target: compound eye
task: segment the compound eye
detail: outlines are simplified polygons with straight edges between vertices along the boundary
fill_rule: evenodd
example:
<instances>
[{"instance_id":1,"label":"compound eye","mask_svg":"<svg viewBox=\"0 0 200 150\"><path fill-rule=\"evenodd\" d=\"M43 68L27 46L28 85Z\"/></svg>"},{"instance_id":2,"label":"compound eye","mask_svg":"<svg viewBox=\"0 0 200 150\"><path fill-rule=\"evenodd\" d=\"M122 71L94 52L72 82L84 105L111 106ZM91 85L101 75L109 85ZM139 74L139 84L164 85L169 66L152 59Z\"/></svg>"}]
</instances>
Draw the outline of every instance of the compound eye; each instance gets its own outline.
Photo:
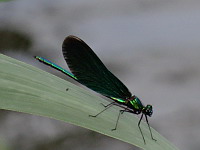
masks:
<instances>
[{"instance_id":1,"label":"compound eye","mask_svg":"<svg viewBox=\"0 0 200 150\"><path fill-rule=\"evenodd\" d=\"M147 115L151 117L151 116L153 112L151 110L147 110L146 113Z\"/></svg>"},{"instance_id":2,"label":"compound eye","mask_svg":"<svg viewBox=\"0 0 200 150\"><path fill-rule=\"evenodd\" d=\"M152 111L149 111L149 112L150 117L153 113Z\"/></svg>"}]
</instances>

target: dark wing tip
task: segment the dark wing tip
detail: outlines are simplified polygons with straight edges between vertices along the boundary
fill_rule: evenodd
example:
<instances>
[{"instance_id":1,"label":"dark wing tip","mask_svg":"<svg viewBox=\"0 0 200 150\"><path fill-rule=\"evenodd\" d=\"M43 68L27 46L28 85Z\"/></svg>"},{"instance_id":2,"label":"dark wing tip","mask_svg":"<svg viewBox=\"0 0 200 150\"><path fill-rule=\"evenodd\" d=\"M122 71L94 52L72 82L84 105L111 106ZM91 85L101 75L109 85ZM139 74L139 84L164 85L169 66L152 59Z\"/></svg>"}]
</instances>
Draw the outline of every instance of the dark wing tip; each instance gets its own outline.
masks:
<instances>
[{"instance_id":1,"label":"dark wing tip","mask_svg":"<svg viewBox=\"0 0 200 150\"><path fill-rule=\"evenodd\" d=\"M81 39L73 35L68 35L70 36L67 36L63 42L63 46L64 45L68 43L77 42L83 42Z\"/></svg>"},{"instance_id":2,"label":"dark wing tip","mask_svg":"<svg viewBox=\"0 0 200 150\"><path fill-rule=\"evenodd\" d=\"M77 50L84 49L82 48L90 49L90 48L84 41L77 37L73 35L68 35L70 36L67 36L63 42L62 47L63 52L64 54L64 58L65 56L66 58L65 53L71 49L72 51L72 49L75 50L75 49Z\"/></svg>"}]
</instances>

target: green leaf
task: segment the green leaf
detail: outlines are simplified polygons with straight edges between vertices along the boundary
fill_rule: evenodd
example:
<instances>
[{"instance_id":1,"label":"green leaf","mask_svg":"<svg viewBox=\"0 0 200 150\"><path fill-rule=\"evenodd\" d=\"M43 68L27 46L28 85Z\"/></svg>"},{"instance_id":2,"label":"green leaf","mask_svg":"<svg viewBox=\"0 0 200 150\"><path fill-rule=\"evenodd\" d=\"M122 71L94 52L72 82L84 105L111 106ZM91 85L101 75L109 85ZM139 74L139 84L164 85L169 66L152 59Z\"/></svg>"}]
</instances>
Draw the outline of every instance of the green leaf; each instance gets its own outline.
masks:
<instances>
[{"instance_id":1,"label":"green leaf","mask_svg":"<svg viewBox=\"0 0 200 150\"><path fill-rule=\"evenodd\" d=\"M110 108L97 117L96 118L88 117L89 114L96 114L105 108L99 103L107 104L110 102L97 96L88 91L69 82L59 78L49 73L43 71L32 66L0 54L0 109L10 110L48 117L66 122L89 129L134 145L146 150L177 150L177 148L154 130L152 129L153 134L157 142L153 141L150 136L146 123L142 122L141 127L147 143L145 146L137 125L139 119L135 115L128 113L124 113L119 120L118 129L115 131L110 131L115 125L118 113L120 108L116 106ZM67 87L69 90L65 91Z\"/></svg>"}]
</instances>

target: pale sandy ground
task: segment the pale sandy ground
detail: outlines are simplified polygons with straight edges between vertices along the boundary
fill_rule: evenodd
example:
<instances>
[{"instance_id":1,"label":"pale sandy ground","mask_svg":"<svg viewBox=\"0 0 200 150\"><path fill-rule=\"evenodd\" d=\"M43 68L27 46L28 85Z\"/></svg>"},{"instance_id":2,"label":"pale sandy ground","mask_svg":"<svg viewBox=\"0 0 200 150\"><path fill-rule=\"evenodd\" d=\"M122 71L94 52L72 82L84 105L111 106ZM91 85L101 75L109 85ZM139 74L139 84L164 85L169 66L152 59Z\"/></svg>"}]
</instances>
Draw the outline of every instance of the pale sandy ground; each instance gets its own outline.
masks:
<instances>
[{"instance_id":1,"label":"pale sandy ground","mask_svg":"<svg viewBox=\"0 0 200 150\"><path fill-rule=\"evenodd\" d=\"M193 0L188 1L176 0L172 1L156 0L138 0L134 1L128 0L107 0L99 2L91 0L82 1L64 0L57 0L56 2L52 0L17 0L12 2L0 4L0 27L6 26L12 28L16 28L31 35L34 40L34 46L29 53L18 53L6 52L9 55L31 64L36 65L34 60L29 59L33 55L37 55L41 54L60 64L62 66L66 66L61 51L61 45L65 36L72 34L80 37L89 44L103 61L129 88L135 94L142 99L144 104L151 103L154 107L154 112L153 116L150 120L152 126L173 143L182 150L199 150L200 146L199 142L200 138L200 108L200 33L199 29L200 25L200 2ZM58 135L64 131L78 130L75 127L51 120L33 116L14 114L14 113L7 116L3 123L0 124L0 135L7 143L11 143L17 139L22 134L27 146L21 146L31 149L31 140L43 138L48 138L54 135ZM102 145L98 148L94 146L93 149L131 149L130 145L114 140L105 138L100 140ZM23 126L22 122L27 122ZM89 149L86 145L85 149Z\"/></svg>"}]
</instances>

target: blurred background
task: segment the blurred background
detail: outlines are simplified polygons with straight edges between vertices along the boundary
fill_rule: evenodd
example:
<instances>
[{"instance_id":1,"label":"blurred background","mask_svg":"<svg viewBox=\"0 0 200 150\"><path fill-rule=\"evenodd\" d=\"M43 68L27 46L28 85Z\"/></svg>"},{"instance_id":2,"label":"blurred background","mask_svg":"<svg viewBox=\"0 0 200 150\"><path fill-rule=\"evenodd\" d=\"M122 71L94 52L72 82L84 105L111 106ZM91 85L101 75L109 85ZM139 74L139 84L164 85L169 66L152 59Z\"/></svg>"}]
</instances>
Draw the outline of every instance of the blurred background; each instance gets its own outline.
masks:
<instances>
[{"instance_id":1,"label":"blurred background","mask_svg":"<svg viewBox=\"0 0 200 150\"><path fill-rule=\"evenodd\" d=\"M182 150L200 150L200 144L200 47L200 1L194 0L124 0L104 0L100 1L88 0L83 1L79 0L15 0L7 2L0 2L0 52L4 54L33 65L63 78L72 81L70 79L56 71L34 60L33 56L37 55L42 56L65 68L68 68L62 55L61 46L65 37L69 35L76 35L85 41L95 52L112 72L135 94L141 99L144 104L152 104L154 108L154 115L149 119L151 126ZM129 150L138 149L131 145L91 131L65 123L47 118L1 110L0 115L0 150L80 150L89 149L102 150L106 149L115 150Z\"/></svg>"}]
</instances>

